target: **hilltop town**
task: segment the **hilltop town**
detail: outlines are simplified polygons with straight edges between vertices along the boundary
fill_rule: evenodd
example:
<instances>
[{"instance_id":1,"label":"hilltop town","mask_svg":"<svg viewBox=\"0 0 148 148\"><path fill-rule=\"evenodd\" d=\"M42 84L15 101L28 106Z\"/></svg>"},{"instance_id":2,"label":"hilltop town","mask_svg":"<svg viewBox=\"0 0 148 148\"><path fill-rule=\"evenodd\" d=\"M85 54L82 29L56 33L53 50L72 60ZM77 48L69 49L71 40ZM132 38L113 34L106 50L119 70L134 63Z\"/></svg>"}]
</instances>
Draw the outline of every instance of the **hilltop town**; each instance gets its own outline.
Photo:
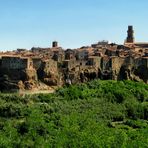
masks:
<instances>
[{"instance_id":1,"label":"hilltop town","mask_svg":"<svg viewBox=\"0 0 148 148\"><path fill-rule=\"evenodd\" d=\"M80 48L74 49L68 49L64 50L61 46L60 48L57 41L52 42L52 47L46 48L34 47L30 50L24 49L18 49L15 51L0 52L0 91L33 90L48 90L54 86L62 86L66 84L74 84L82 82L86 82L95 79L110 80L125 80L142 81L148 84L148 42L135 42L133 26L128 26L127 37L123 45L119 45L114 43L110 43L107 41L101 41L95 44L88 46L84 46Z\"/></svg>"}]
</instances>

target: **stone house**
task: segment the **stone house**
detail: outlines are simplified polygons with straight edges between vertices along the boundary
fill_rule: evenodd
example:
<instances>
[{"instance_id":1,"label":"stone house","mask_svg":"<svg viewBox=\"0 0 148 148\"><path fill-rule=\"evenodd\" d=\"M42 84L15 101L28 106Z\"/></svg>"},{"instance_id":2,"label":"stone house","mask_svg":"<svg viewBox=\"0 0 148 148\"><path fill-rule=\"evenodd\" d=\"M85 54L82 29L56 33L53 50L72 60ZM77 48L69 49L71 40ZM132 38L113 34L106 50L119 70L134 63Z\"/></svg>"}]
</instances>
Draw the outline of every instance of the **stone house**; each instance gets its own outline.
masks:
<instances>
[{"instance_id":1,"label":"stone house","mask_svg":"<svg viewBox=\"0 0 148 148\"><path fill-rule=\"evenodd\" d=\"M67 49L65 52L65 60L68 60L75 59L75 51L70 49Z\"/></svg>"},{"instance_id":2,"label":"stone house","mask_svg":"<svg viewBox=\"0 0 148 148\"><path fill-rule=\"evenodd\" d=\"M1 59L1 68L4 69L11 69L9 70L14 69L29 69L33 68L33 64L31 58L25 58L24 56L24 58L17 56L19 57L15 56L16 57L12 56L3 56Z\"/></svg>"},{"instance_id":3,"label":"stone house","mask_svg":"<svg viewBox=\"0 0 148 148\"><path fill-rule=\"evenodd\" d=\"M76 56L77 60L84 60L88 58L89 54L88 50L86 49L79 49L78 51L77 49Z\"/></svg>"},{"instance_id":4,"label":"stone house","mask_svg":"<svg viewBox=\"0 0 148 148\"><path fill-rule=\"evenodd\" d=\"M102 57L94 56L89 56L88 59L87 65L91 66L95 66L97 68L101 68L101 61Z\"/></svg>"}]
</instances>

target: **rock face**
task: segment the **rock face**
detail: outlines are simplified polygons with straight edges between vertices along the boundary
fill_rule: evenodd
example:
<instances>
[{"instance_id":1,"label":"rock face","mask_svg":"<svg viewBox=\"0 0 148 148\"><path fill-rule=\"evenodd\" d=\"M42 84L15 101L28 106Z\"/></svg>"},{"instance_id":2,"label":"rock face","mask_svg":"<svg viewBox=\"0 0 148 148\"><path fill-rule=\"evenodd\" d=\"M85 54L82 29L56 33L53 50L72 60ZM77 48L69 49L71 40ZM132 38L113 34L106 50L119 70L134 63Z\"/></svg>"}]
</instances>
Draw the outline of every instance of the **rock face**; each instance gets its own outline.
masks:
<instances>
[{"instance_id":1,"label":"rock face","mask_svg":"<svg viewBox=\"0 0 148 148\"><path fill-rule=\"evenodd\" d=\"M138 60L133 57L127 57L125 58L117 57L113 56L115 57L106 58L102 58L97 61L97 65L96 62L92 62L86 65L82 65L77 68L76 69L76 65L74 66L71 65L71 61L69 64L67 62L66 65L67 66L64 71L64 75L65 83L68 82L73 83L84 82L96 79L109 80L109 79L114 80L126 80L143 81L146 83L148 83L148 67L146 63L148 62L148 58L144 58L138 59ZM96 61L96 59L93 60ZM70 63L70 67L69 65Z\"/></svg>"},{"instance_id":2,"label":"rock face","mask_svg":"<svg viewBox=\"0 0 148 148\"><path fill-rule=\"evenodd\" d=\"M58 84L58 78L59 80L58 73L57 62L50 60L42 61L40 58L40 62L36 60L34 64L30 59L26 59L25 63L22 67L21 63L22 64L21 58L16 57L11 58L10 56L10 60L7 56L1 63L0 68L0 91L6 91L10 92L10 91L29 90L42 90L49 89L49 86L57 86ZM13 62L14 64L14 65L12 64ZM5 63L6 61L6 65Z\"/></svg>"},{"instance_id":3,"label":"rock face","mask_svg":"<svg viewBox=\"0 0 148 148\"><path fill-rule=\"evenodd\" d=\"M110 44L103 41L88 47L86 46L74 50L68 49L65 51L61 48L57 47L49 48L34 48L30 51L26 52L26 57L24 51L19 51L23 53L18 57L18 53L8 56L0 56L0 91L21 90L44 90L48 89L52 86L62 86L66 84L69 85L84 82L90 81L95 79L110 80L127 80L142 81L148 84L148 50L146 51L145 47L148 49L148 44L143 47L136 45L135 47L134 43L129 44L133 46Z\"/></svg>"},{"instance_id":4,"label":"rock face","mask_svg":"<svg viewBox=\"0 0 148 148\"><path fill-rule=\"evenodd\" d=\"M44 61L38 71L38 77L40 81L41 79L41 81L49 86L56 86L58 85L59 77L59 73L57 65L57 62L52 60L46 60L48 61Z\"/></svg>"},{"instance_id":5,"label":"rock face","mask_svg":"<svg viewBox=\"0 0 148 148\"><path fill-rule=\"evenodd\" d=\"M148 60L147 58L142 58L142 59L138 61L135 59L133 59L131 63L125 63L121 66L118 76L118 80L128 80L141 81L145 81L143 82L148 83L148 65L146 63Z\"/></svg>"},{"instance_id":6,"label":"rock face","mask_svg":"<svg viewBox=\"0 0 148 148\"><path fill-rule=\"evenodd\" d=\"M147 67L143 65L139 66L136 70L135 68L134 74L135 76L139 78L139 79L144 81L144 82L148 84L148 67Z\"/></svg>"},{"instance_id":7,"label":"rock face","mask_svg":"<svg viewBox=\"0 0 148 148\"><path fill-rule=\"evenodd\" d=\"M0 89L1 91L5 91L8 90L9 92L9 90L14 91L15 91L19 89L19 87L16 82L11 81L7 75L4 75L4 76L0 78Z\"/></svg>"},{"instance_id":8,"label":"rock face","mask_svg":"<svg viewBox=\"0 0 148 148\"><path fill-rule=\"evenodd\" d=\"M59 67L57 62L51 59L45 60L37 59L33 61L29 58L22 61L18 57L15 59L10 57L10 63L8 57L1 62L0 71L0 91L5 91L5 90L9 91L28 90L43 90L47 89L51 86L60 86L65 84L69 84L67 85L83 82L85 82L96 79L109 80L109 79L116 80L126 80L143 81L148 84L148 58L139 58L137 59L133 57L127 56L126 58L118 57L119 56L103 57L92 56L86 60L80 61L75 60L77 59L69 60L65 60ZM16 62L18 64L15 66ZM23 66L21 65L23 62Z\"/></svg>"}]
</instances>

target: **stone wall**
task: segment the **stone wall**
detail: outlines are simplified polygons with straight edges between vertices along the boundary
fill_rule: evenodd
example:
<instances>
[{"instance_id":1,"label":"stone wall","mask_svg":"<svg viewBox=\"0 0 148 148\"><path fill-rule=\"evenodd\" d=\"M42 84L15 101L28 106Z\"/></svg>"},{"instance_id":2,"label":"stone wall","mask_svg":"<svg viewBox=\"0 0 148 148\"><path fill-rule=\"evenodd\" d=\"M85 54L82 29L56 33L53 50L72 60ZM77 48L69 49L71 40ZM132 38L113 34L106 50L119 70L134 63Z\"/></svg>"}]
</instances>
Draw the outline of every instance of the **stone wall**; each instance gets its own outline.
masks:
<instances>
[{"instance_id":1,"label":"stone wall","mask_svg":"<svg viewBox=\"0 0 148 148\"><path fill-rule=\"evenodd\" d=\"M41 67L42 64L42 60L39 58L32 58L33 64L33 68L37 70Z\"/></svg>"},{"instance_id":2,"label":"stone wall","mask_svg":"<svg viewBox=\"0 0 148 148\"><path fill-rule=\"evenodd\" d=\"M116 57L111 57L110 62L111 62L111 66L110 64L112 70L115 71L113 70L119 71L123 64L124 64L125 60L125 59L120 57L114 56Z\"/></svg>"},{"instance_id":3,"label":"stone wall","mask_svg":"<svg viewBox=\"0 0 148 148\"><path fill-rule=\"evenodd\" d=\"M88 65L93 66L95 66L97 68L101 68L101 61L102 57L94 56L92 56L88 58Z\"/></svg>"},{"instance_id":4,"label":"stone wall","mask_svg":"<svg viewBox=\"0 0 148 148\"><path fill-rule=\"evenodd\" d=\"M26 58L14 57L4 56L3 58L2 56L1 63L1 68L4 69L10 69L8 70L15 69L21 69L19 70L24 69L30 69L32 66L32 62L30 58Z\"/></svg>"},{"instance_id":5,"label":"stone wall","mask_svg":"<svg viewBox=\"0 0 148 148\"><path fill-rule=\"evenodd\" d=\"M37 72L39 80L48 85L49 86L53 85L57 85L59 78L58 65L56 64L59 64L55 61L51 59L45 61L44 62L43 60L41 66Z\"/></svg>"},{"instance_id":6,"label":"stone wall","mask_svg":"<svg viewBox=\"0 0 148 148\"><path fill-rule=\"evenodd\" d=\"M144 66L148 68L148 57L143 57L142 60L142 65L146 65Z\"/></svg>"},{"instance_id":7,"label":"stone wall","mask_svg":"<svg viewBox=\"0 0 148 148\"><path fill-rule=\"evenodd\" d=\"M74 60L64 60L63 63L63 68L69 69L69 70L75 67L76 67L78 61Z\"/></svg>"}]
</instances>

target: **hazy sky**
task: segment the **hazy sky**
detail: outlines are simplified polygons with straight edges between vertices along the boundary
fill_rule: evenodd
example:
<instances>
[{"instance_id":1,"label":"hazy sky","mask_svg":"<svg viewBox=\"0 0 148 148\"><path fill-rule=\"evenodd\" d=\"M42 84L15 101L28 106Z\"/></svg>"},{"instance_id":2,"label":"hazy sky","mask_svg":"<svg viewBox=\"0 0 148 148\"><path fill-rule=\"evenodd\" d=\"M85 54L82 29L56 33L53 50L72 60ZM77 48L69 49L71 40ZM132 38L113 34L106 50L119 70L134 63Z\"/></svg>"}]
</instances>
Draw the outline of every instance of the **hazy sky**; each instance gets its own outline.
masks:
<instances>
[{"instance_id":1,"label":"hazy sky","mask_svg":"<svg viewBox=\"0 0 148 148\"><path fill-rule=\"evenodd\" d=\"M148 41L148 0L0 0L0 50L13 50L17 48L25 48L29 49L34 46L37 47L50 47L53 40L57 40L62 47L67 48L72 48L79 47L85 45L89 45L103 39L118 43L122 43L126 37L127 25L133 25L135 30L136 40L141 41Z\"/></svg>"}]
</instances>

